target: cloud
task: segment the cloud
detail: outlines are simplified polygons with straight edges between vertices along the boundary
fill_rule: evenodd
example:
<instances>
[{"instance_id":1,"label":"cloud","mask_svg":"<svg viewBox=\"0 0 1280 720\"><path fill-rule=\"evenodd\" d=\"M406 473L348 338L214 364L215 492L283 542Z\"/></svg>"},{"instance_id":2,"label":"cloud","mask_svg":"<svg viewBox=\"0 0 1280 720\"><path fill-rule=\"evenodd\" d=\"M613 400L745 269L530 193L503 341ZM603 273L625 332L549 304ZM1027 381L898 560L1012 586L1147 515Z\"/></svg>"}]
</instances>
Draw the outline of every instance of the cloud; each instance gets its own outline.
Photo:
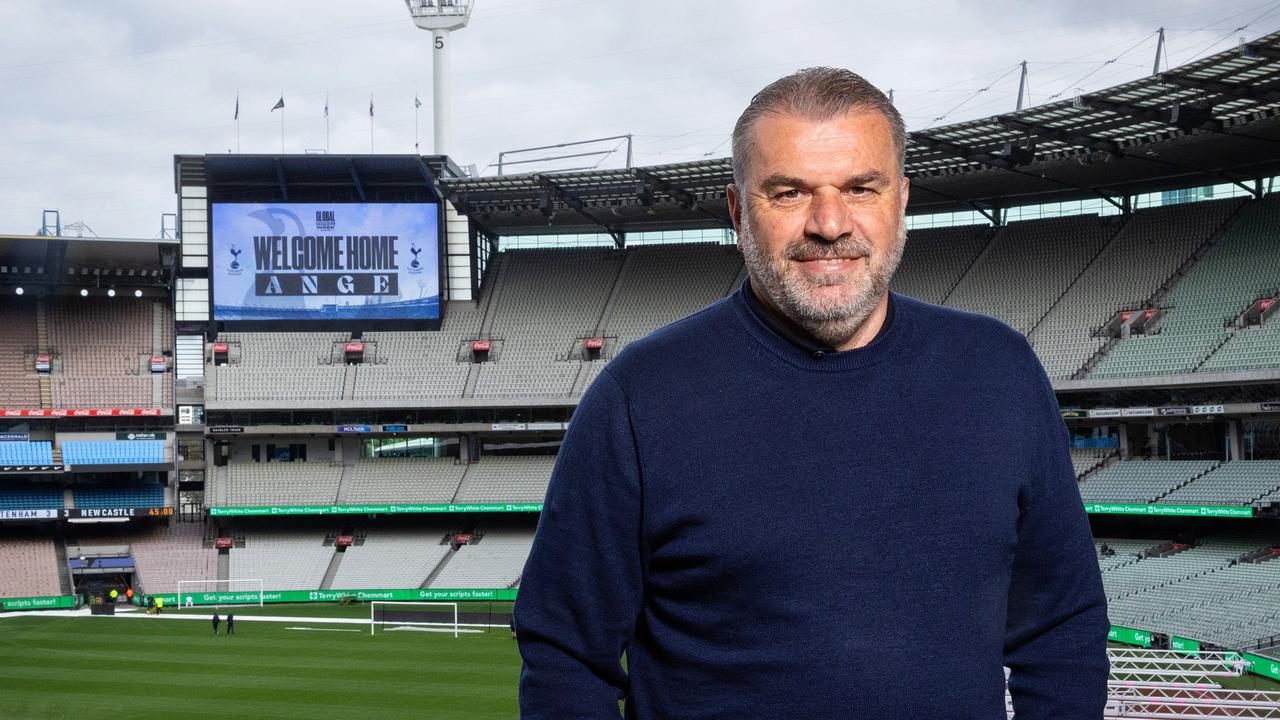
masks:
<instances>
[{"instance_id":1,"label":"cloud","mask_svg":"<svg viewBox=\"0 0 1280 720\"><path fill-rule=\"evenodd\" d=\"M891 88L912 129L1008 111L1016 101L1018 61L1029 60L1032 101L1123 82L1150 73L1157 26L1169 27L1169 57L1176 65L1201 49L1224 50L1240 33L1252 38L1280 26L1280 13L1262 18L1242 32L1232 30L1277 6L1273 3L1139 0L1121 5L1098 2L912 2L873 5L829 0L642 3L624 0L478 0L471 25L452 37L453 156L460 164L487 167L501 150L632 133L637 164L652 164L728 154L724 141L738 113L757 89L793 69L820 64L851 66L884 89ZM377 103L371 142L378 152L413 152L415 124L423 152L431 152L431 36L413 26L401 2L356 3L339 0L191 3L134 0L110 3L6 3L0 10L0 78L5 100L0 125L0 232L32 232L43 209L60 208L64 224L82 220L102 236L152 236L159 230L160 214L174 211L173 154L281 151L281 113L268 110L282 93L286 152L325 148L326 127L322 111L327 94L331 110L327 141L332 152L369 152L369 96ZM239 136L231 113L240 93ZM605 166L621 164L621 154L604 159ZM414 94L424 101L415 122Z\"/></svg>"}]
</instances>

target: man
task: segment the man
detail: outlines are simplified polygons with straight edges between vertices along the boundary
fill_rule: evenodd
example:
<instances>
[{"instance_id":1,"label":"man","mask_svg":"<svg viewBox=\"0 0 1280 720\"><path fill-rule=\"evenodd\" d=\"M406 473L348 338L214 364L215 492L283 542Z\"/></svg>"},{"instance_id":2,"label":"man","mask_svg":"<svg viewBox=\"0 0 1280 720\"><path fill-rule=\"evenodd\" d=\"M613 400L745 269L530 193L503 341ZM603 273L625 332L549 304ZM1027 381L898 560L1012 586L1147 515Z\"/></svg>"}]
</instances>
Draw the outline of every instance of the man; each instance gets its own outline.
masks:
<instances>
[{"instance_id":1,"label":"man","mask_svg":"<svg viewBox=\"0 0 1280 720\"><path fill-rule=\"evenodd\" d=\"M615 719L622 699L628 719L904 718L973 720L1005 717L1005 665L1018 720L1097 720L1103 716L1107 680L1105 595L1055 396L1024 337L991 318L933 306L887 290L903 250L909 181L903 174L905 135L901 118L881 92L851 72L818 67L781 79L757 94L735 127L729 205L750 278L737 293L632 345L609 364L579 403L557 461L515 609L524 666L520 682L523 719Z\"/></svg>"},{"instance_id":2,"label":"man","mask_svg":"<svg viewBox=\"0 0 1280 720\"><path fill-rule=\"evenodd\" d=\"M213 634L217 636L220 623L220 619L219 615L215 612L212 617L212 626Z\"/></svg>"},{"instance_id":3,"label":"man","mask_svg":"<svg viewBox=\"0 0 1280 720\"><path fill-rule=\"evenodd\" d=\"M228 613L226 620L226 633L228 636L234 633L234 614Z\"/></svg>"}]
</instances>

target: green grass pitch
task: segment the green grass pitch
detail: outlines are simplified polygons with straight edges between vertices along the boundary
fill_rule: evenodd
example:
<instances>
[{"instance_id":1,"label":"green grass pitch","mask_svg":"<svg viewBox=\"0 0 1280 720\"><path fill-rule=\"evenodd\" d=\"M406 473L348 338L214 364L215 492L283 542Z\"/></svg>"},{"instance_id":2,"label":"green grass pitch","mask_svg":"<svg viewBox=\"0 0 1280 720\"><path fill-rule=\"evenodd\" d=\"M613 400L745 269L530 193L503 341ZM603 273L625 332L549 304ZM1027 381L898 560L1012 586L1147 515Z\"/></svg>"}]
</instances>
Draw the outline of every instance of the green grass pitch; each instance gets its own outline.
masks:
<instances>
[{"instance_id":1,"label":"green grass pitch","mask_svg":"<svg viewBox=\"0 0 1280 720\"><path fill-rule=\"evenodd\" d=\"M369 634L367 625L307 625L360 632L287 630L293 624L237 620L235 636L213 635L209 621L146 618L54 617L36 615L0 620L0 717L4 720L103 717L137 720L145 718L251 718L258 720L297 718L429 718L433 720L508 720L518 716L517 695L520 662L516 645L505 627L457 638L443 633L411 632ZM270 606L234 610L240 618L250 614L368 618L368 606Z\"/></svg>"}]
</instances>

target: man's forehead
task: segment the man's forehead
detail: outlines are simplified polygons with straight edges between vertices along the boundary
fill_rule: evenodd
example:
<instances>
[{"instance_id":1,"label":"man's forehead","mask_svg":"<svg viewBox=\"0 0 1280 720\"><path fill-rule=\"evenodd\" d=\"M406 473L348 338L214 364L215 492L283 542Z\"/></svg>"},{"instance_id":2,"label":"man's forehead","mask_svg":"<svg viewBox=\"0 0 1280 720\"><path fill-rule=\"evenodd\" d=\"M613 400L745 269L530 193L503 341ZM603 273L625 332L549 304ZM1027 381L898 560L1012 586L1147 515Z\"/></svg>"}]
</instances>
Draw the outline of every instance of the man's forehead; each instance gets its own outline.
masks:
<instances>
[{"instance_id":1,"label":"man's forehead","mask_svg":"<svg viewBox=\"0 0 1280 720\"><path fill-rule=\"evenodd\" d=\"M770 113L760 118L752 129L751 156L749 166L754 184L777 174L799 177L814 175L838 177L860 176L878 172L889 178L897 175L897 160L889 123L882 113L874 110L853 110L848 113L827 118L814 118L798 114Z\"/></svg>"}]
</instances>

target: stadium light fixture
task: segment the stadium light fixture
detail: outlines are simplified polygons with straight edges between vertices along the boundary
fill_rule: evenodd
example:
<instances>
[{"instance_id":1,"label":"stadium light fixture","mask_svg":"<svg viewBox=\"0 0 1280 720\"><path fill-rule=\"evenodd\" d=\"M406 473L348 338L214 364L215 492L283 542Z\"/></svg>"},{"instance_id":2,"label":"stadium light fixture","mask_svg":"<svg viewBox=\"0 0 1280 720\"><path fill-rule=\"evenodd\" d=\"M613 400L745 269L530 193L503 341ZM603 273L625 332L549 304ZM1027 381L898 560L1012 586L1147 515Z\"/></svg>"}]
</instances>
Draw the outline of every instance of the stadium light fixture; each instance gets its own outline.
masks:
<instances>
[{"instance_id":1,"label":"stadium light fixture","mask_svg":"<svg viewBox=\"0 0 1280 720\"><path fill-rule=\"evenodd\" d=\"M134 292L134 296L137 298L141 298L143 293L140 289L136 289Z\"/></svg>"},{"instance_id":2,"label":"stadium light fixture","mask_svg":"<svg viewBox=\"0 0 1280 720\"><path fill-rule=\"evenodd\" d=\"M113 288L109 288L107 292L108 297L115 297L116 293L115 289Z\"/></svg>"},{"instance_id":3,"label":"stadium light fixture","mask_svg":"<svg viewBox=\"0 0 1280 720\"><path fill-rule=\"evenodd\" d=\"M475 0L404 0L416 27L433 32L433 153L444 155L448 147L449 123L449 90L447 77L448 71L449 32L461 29L467 25Z\"/></svg>"},{"instance_id":4,"label":"stadium light fixture","mask_svg":"<svg viewBox=\"0 0 1280 720\"><path fill-rule=\"evenodd\" d=\"M82 297L87 297L89 293L87 289L85 288L81 288L79 292Z\"/></svg>"},{"instance_id":5,"label":"stadium light fixture","mask_svg":"<svg viewBox=\"0 0 1280 720\"><path fill-rule=\"evenodd\" d=\"M15 289L15 293L20 296L24 294L24 289L20 286Z\"/></svg>"}]
</instances>

